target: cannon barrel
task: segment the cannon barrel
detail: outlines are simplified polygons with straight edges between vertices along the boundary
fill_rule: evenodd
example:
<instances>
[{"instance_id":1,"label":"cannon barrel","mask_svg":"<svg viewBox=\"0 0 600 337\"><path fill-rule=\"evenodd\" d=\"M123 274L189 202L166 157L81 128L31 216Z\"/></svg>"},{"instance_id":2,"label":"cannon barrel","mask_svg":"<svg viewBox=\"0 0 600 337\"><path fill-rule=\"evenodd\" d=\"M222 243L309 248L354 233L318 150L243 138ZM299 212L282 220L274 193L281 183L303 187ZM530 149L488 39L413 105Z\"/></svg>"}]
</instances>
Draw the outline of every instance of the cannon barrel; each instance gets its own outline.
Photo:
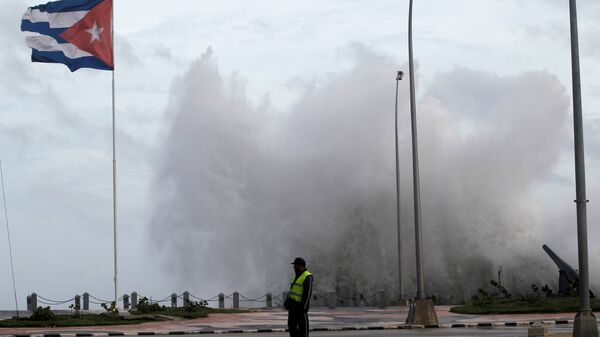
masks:
<instances>
[{"instance_id":1,"label":"cannon barrel","mask_svg":"<svg viewBox=\"0 0 600 337\"><path fill-rule=\"evenodd\" d=\"M548 254L558 267L560 272L564 272L568 278L572 281L578 280L579 278L578 272L572 267L551 250L548 246L544 244L543 247L544 251Z\"/></svg>"}]
</instances>

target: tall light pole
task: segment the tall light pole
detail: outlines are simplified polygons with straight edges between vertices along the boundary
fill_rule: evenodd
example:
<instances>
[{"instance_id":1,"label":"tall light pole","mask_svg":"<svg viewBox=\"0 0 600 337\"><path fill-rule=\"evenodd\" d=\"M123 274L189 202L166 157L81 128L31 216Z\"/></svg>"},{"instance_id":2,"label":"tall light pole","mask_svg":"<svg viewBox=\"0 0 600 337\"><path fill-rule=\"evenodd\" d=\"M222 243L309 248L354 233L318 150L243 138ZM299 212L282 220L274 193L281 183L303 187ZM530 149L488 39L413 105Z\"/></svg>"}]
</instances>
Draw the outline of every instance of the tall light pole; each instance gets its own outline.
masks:
<instances>
[{"instance_id":1,"label":"tall light pole","mask_svg":"<svg viewBox=\"0 0 600 337\"><path fill-rule=\"evenodd\" d=\"M398 97L399 81L402 80L403 75L403 71L397 71L396 78L396 85L395 108L395 148L396 170L396 184L397 218L397 226L398 262L399 284L399 301L404 300L404 290L402 266L402 256L401 231L400 188L399 156L398 121Z\"/></svg>"},{"instance_id":2,"label":"tall light pole","mask_svg":"<svg viewBox=\"0 0 600 337\"><path fill-rule=\"evenodd\" d=\"M413 52L412 19L413 9L413 0L410 0L409 9L409 26L408 30L409 52L410 92L411 125L412 137L413 181L414 205L415 237L416 263L417 285L417 292L415 301L411 305L406 322L412 324L421 324L426 326L437 325L438 321L433 302L426 299L423 270L423 256L421 222L420 187L418 155L416 109L414 65Z\"/></svg>"},{"instance_id":3,"label":"tall light pole","mask_svg":"<svg viewBox=\"0 0 600 337\"><path fill-rule=\"evenodd\" d=\"M573 101L574 127L574 136L576 192L577 222L578 245L579 279L580 307L575 318L573 336L578 337L598 337L598 331L597 323L590 306L589 289L588 250L587 227L587 212L586 208L587 204L585 180L585 168L582 111L579 56L576 0L570 0L569 4L570 10L571 53L572 71Z\"/></svg>"},{"instance_id":4,"label":"tall light pole","mask_svg":"<svg viewBox=\"0 0 600 337\"><path fill-rule=\"evenodd\" d=\"M414 204L415 237L416 259L417 289L417 299L425 299L426 297L424 286L422 252L421 214L420 195L420 183L419 170L418 153L417 132L415 88L413 49L412 22L413 4L413 0L410 0L409 11L409 26L408 30L409 38L409 61L410 83L410 99L411 121L412 143L413 182Z\"/></svg>"}]
</instances>

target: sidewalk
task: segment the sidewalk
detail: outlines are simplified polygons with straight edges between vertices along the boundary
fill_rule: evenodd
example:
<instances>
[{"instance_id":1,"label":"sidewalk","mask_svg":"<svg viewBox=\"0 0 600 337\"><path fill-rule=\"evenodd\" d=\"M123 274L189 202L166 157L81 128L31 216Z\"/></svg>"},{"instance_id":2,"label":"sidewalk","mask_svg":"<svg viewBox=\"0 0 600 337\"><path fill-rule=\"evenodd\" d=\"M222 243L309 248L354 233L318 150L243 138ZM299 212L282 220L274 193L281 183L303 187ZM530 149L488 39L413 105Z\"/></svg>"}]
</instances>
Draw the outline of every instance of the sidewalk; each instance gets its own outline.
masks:
<instances>
[{"instance_id":1,"label":"sidewalk","mask_svg":"<svg viewBox=\"0 0 600 337\"><path fill-rule=\"evenodd\" d=\"M169 334L211 333L232 332L261 332L284 331L287 325L287 312L280 309L272 310L256 310L248 313L234 314L212 314L208 317L190 320L150 322L137 325L108 326L61 328L0 328L0 336L18 336L43 335L47 337L67 334L71 336L142 335ZM333 310L322 308L314 308L309 314L312 331L339 330L374 329L422 328L422 326L405 326L404 321L408 312L408 307L391 307L386 309L368 308L340 308ZM453 328L519 326L527 326L533 321L541 320L548 325L562 324L566 325L571 324L575 314L546 314L481 316L477 315L460 315L449 312L449 306L438 306L436 309L440 323L440 327Z\"/></svg>"}]
</instances>

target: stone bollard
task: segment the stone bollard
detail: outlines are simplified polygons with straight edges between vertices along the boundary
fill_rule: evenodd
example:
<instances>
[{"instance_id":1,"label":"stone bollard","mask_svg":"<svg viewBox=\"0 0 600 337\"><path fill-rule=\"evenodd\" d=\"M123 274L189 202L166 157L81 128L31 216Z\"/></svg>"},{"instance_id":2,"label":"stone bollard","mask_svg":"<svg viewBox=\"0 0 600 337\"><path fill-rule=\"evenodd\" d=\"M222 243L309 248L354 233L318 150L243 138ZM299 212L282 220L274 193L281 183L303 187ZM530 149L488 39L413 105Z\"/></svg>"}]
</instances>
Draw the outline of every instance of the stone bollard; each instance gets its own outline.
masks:
<instances>
[{"instance_id":1,"label":"stone bollard","mask_svg":"<svg viewBox=\"0 0 600 337\"><path fill-rule=\"evenodd\" d=\"M137 292L132 292L131 295L131 305L132 309L136 309L138 305L138 296Z\"/></svg>"},{"instance_id":2,"label":"stone bollard","mask_svg":"<svg viewBox=\"0 0 600 337\"><path fill-rule=\"evenodd\" d=\"M171 294L171 307L173 308L177 308L177 297L178 297L176 293L172 293L174 294Z\"/></svg>"},{"instance_id":3,"label":"stone bollard","mask_svg":"<svg viewBox=\"0 0 600 337\"><path fill-rule=\"evenodd\" d=\"M327 293L327 307L330 309L335 309L337 304L337 296L336 292L332 291L331 291Z\"/></svg>"},{"instance_id":4,"label":"stone bollard","mask_svg":"<svg viewBox=\"0 0 600 337\"><path fill-rule=\"evenodd\" d=\"M237 291L233 293L233 308L235 309L239 309L240 305L239 304L239 294Z\"/></svg>"},{"instance_id":5,"label":"stone bollard","mask_svg":"<svg viewBox=\"0 0 600 337\"><path fill-rule=\"evenodd\" d=\"M35 292L30 295L31 297L31 305L33 310L31 311L35 311L38 307L37 300L37 294Z\"/></svg>"},{"instance_id":6,"label":"stone bollard","mask_svg":"<svg viewBox=\"0 0 600 337\"><path fill-rule=\"evenodd\" d=\"M124 294L123 297L123 307L125 310L129 310L130 308L130 296L128 294Z\"/></svg>"},{"instance_id":7,"label":"stone bollard","mask_svg":"<svg viewBox=\"0 0 600 337\"><path fill-rule=\"evenodd\" d=\"M83 294L83 305L82 310L87 311L89 310L89 293L85 292Z\"/></svg>"},{"instance_id":8,"label":"stone bollard","mask_svg":"<svg viewBox=\"0 0 600 337\"><path fill-rule=\"evenodd\" d=\"M532 326L528 328L528 337L539 337L548 336L548 328L544 326L542 322L540 321L535 321L533 325Z\"/></svg>"},{"instance_id":9,"label":"stone bollard","mask_svg":"<svg viewBox=\"0 0 600 337\"><path fill-rule=\"evenodd\" d=\"M183 292L183 305L184 307L188 307L190 304L190 295L188 291L184 291L186 292Z\"/></svg>"},{"instance_id":10,"label":"stone bollard","mask_svg":"<svg viewBox=\"0 0 600 337\"><path fill-rule=\"evenodd\" d=\"M218 295L219 309L224 309L225 305L225 297L223 293L219 293Z\"/></svg>"},{"instance_id":11,"label":"stone bollard","mask_svg":"<svg viewBox=\"0 0 600 337\"><path fill-rule=\"evenodd\" d=\"M78 311L81 309L81 296L79 295L75 295L74 300L74 308L77 312Z\"/></svg>"},{"instance_id":12,"label":"stone bollard","mask_svg":"<svg viewBox=\"0 0 600 337\"><path fill-rule=\"evenodd\" d=\"M387 294L385 290L379 290L377 293L377 306L381 308L385 308L387 305Z\"/></svg>"},{"instance_id":13,"label":"stone bollard","mask_svg":"<svg viewBox=\"0 0 600 337\"><path fill-rule=\"evenodd\" d=\"M271 293L267 293L266 296L266 308L271 309L272 309L272 295Z\"/></svg>"}]
</instances>

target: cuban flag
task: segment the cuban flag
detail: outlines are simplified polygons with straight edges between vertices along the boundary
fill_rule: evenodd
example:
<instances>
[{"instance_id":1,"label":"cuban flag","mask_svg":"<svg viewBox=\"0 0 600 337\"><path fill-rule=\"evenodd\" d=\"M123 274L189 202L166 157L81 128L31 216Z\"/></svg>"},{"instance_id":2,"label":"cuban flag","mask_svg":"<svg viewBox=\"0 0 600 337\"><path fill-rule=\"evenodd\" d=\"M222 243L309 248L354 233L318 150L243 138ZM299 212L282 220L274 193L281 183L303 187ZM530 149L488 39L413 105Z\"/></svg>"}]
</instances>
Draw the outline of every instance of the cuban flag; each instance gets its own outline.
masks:
<instances>
[{"instance_id":1,"label":"cuban flag","mask_svg":"<svg viewBox=\"0 0 600 337\"><path fill-rule=\"evenodd\" d=\"M39 33L35 35L26 37L26 43L32 50L31 62L60 63L64 64L73 72L81 68L91 68L105 70L114 70L114 64L111 28L112 12L112 0L61 0L28 8L22 19L20 30Z\"/></svg>"}]
</instances>

